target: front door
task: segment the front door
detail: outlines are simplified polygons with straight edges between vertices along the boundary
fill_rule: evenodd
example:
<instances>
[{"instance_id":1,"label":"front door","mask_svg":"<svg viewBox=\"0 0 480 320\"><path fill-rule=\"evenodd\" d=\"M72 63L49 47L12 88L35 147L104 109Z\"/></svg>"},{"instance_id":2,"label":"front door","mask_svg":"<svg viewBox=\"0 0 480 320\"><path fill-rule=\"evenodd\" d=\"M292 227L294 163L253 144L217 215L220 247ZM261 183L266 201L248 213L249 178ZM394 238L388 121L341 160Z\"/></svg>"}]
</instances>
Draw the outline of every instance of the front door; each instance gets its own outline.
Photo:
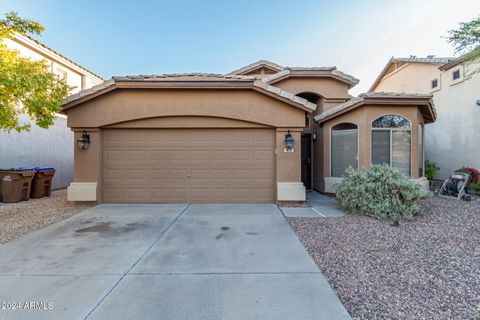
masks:
<instances>
[{"instance_id":1,"label":"front door","mask_svg":"<svg viewBox=\"0 0 480 320\"><path fill-rule=\"evenodd\" d=\"M309 190L311 189L311 165L312 161L311 156L311 134L303 134L301 138L301 171L302 181L306 189Z\"/></svg>"}]
</instances>

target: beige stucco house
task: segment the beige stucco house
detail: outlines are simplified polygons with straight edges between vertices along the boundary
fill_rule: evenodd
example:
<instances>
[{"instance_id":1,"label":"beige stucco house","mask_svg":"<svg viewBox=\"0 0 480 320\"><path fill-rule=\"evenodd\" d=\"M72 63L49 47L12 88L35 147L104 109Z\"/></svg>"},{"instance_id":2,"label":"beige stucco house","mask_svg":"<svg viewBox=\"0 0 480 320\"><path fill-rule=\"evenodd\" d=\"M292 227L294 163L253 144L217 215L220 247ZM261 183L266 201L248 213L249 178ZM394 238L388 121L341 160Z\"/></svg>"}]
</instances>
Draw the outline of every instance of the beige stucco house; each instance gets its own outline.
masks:
<instances>
[{"instance_id":1,"label":"beige stucco house","mask_svg":"<svg viewBox=\"0 0 480 320\"><path fill-rule=\"evenodd\" d=\"M305 190L314 189L324 192L334 192L334 185L349 165L359 168L368 168L372 162L387 161L415 179L423 177L417 169L421 164L418 128L435 120L435 111L429 95L368 95L352 99L348 92L359 80L332 67L310 68L289 68L262 60L225 75L211 74L181 74L114 77L100 85L71 96L64 104L64 113L68 115L68 126L74 131L76 140L74 181L68 189L68 199L75 201L123 202L268 202L305 200Z\"/></svg>"},{"instance_id":2,"label":"beige stucco house","mask_svg":"<svg viewBox=\"0 0 480 320\"><path fill-rule=\"evenodd\" d=\"M73 134L67 126L66 116L58 113L54 125L47 129L40 128L33 123L29 132L0 132L0 168L4 169L18 167L53 167L57 169L53 182L53 188L57 189L67 187L73 179ZM50 48L30 37L16 34L13 39L5 39L4 42L9 49L17 50L21 56L36 60L46 60L52 73L56 74L72 88L70 94L74 94L103 82L102 78ZM28 116L24 116L20 119L24 122L30 122Z\"/></svg>"},{"instance_id":3,"label":"beige stucco house","mask_svg":"<svg viewBox=\"0 0 480 320\"><path fill-rule=\"evenodd\" d=\"M431 56L424 58L411 57L407 58L393 58L389 61L372 86L370 92L395 92L404 93L413 92L433 95L433 99L438 112L438 120L433 124L427 127L425 132L426 154L426 159L437 163L440 169L435 178L444 179L450 175L452 171L465 166L480 168L480 150L477 146L478 126L480 122L480 57L474 52L480 52L480 48L457 59L449 58L438 58Z\"/></svg>"}]
</instances>

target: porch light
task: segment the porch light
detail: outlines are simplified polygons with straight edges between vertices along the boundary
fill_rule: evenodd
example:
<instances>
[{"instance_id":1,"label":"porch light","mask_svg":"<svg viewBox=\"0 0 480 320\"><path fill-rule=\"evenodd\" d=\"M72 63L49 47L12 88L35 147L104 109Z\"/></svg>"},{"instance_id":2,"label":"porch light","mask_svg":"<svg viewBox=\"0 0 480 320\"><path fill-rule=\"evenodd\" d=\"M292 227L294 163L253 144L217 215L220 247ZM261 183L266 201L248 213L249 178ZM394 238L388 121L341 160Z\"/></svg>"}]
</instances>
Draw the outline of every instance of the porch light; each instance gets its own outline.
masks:
<instances>
[{"instance_id":1,"label":"porch light","mask_svg":"<svg viewBox=\"0 0 480 320\"><path fill-rule=\"evenodd\" d=\"M77 144L80 150L87 150L89 146L90 142L90 135L84 130L81 137L77 140Z\"/></svg>"},{"instance_id":2,"label":"porch light","mask_svg":"<svg viewBox=\"0 0 480 320\"><path fill-rule=\"evenodd\" d=\"M284 152L294 152L294 142L295 142L293 137L290 133L290 131L289 130L285 136L284 145Z\"/></svg>"}]
</instances>

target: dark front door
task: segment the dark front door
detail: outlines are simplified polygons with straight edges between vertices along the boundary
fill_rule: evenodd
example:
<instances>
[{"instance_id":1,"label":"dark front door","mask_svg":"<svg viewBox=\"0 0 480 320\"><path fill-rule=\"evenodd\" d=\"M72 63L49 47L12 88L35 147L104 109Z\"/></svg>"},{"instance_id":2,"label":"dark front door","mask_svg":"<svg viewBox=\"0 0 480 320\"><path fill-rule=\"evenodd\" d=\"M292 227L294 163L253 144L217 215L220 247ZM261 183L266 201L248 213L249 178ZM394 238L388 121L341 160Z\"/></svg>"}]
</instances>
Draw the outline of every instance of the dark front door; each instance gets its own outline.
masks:
<instances>
[{"instance_id":1,"label":"dark front door","mask_svg":"<svg viewBox=\"0 0 480 320\"><path fill-rule=\"evenodd\" d=\"M311 134L303 134L301 137L301 164L302 162L301 171L302 181L306 189L309 190L311 189L311 165L312 161L311 156Z\"/></svg>"}]
</instances>

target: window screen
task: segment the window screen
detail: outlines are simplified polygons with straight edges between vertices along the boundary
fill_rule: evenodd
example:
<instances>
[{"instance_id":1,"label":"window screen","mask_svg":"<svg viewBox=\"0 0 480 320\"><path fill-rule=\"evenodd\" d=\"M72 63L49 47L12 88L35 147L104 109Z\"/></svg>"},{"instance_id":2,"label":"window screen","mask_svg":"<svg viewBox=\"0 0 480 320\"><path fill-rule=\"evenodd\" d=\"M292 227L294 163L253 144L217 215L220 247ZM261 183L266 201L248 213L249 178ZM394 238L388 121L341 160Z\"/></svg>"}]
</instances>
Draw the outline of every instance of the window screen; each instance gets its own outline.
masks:
<instances>
[{"instance_id":1,"label":"window screen","mask_svg":"<svg viewBox=\"0 0 480 320\"><path fill-rule=\"evenodd\" d=\"M390 130L373 130L372 133L372 164L390 164Z\"/></svg>"},{"instance_id":2,"label":"window screen","mask_svg":"<svg viewBox=\"0 0 480 320\"><path fill-rule=\"evenodd\" d=\"M358 140L358 129L351 129L335 130L334 127L331 133L331 173L332 177L342 177L346 169L350 166L357 168Z\"/></svg>"},{"instance_id":3,"label":"window screen","mask_svg":"<svg viewBox=\"0 0 480 320\"><path fill-rule=\"evenodd\" d=\"M392 131L392 166L400 171L400 172L410 176L411 172L411 165L410 161L411 157L411 135L410 131L400 130L402 131Z\"/></svg>"}]
</instances>

